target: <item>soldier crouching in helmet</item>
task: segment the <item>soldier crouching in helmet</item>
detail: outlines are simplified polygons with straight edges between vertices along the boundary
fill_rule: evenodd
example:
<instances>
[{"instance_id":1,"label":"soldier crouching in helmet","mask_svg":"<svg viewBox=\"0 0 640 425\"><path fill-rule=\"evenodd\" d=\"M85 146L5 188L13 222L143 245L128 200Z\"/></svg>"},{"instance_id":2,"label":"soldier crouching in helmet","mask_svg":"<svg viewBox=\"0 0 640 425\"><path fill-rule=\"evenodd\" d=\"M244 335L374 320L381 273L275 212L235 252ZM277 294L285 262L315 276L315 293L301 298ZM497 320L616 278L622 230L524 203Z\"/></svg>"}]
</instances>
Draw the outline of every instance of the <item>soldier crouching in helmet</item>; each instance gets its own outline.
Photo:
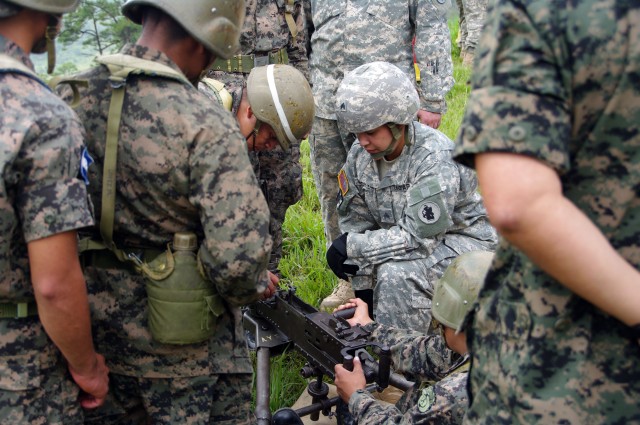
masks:
<instances>
[{"instance_id":1,"label":"soldier crouching in helmet","mask_svg":"<svg viewBox=\"0 0 640 425\"><path fill-rule=\"evenodd\" d=\"M451 156L454 145L445 135L434 129L414 121L419 105L418 97L408 77L395 66L385 62L374 62L356 68L343 79L336 96L336 113L339 125L355 137L345 165L339 173L338 214L342 235L334 241L327 253L327 261L336 275L342 279L351 278L357 296L372 299L375 320L383 324L420 331L428 329L431 319L433 285L453 259L464 252L494 249L497 239L495 231L489 223L477 186L475 172L454 162Z\"/></svg>"}]
</instances>

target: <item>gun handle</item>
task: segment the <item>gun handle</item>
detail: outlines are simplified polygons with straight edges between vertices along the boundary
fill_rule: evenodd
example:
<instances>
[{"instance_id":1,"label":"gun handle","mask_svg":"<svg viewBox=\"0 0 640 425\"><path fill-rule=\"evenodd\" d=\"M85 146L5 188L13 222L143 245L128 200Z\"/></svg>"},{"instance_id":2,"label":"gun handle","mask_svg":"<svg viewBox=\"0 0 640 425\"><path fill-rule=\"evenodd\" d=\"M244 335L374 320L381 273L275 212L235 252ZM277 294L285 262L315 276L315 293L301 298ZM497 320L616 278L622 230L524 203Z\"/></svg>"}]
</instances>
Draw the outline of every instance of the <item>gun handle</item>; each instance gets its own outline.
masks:
<instances>
[{"instance_id":1,"label":"gun handle","mask_svg":"<svg viewBox=\"0 0 640 425\"><path fill-rule=\"evenodd\" d=\"M352 355L348 355L348 354L343 356L343 366L346 370L351 371L353 371L354 367L354 358Z\"/></svg>"},{"instance_id":2,"label":"gun handle","mask_svg":"<svg viewBox=\"0 0 640 425\"><path fill-rule=\"evenodd\" d=\"M346 309L337 311L333 313L333 316L337 318L346 319L344 320L349 319L353 317L355 313L356 307Z\"/></svg>"},{"instance_id":3,"label":"gun handle","mask_svg":"<svg viewBox=\"0 0 640 425\"><path fill-rule=\"evenodd\" d=\"M386 388L389 384L389 380L391 371L391 355L390 350L386 345L380 348L379 358L379 362L378 377L377 382L378 386L382 388Z\"/></svg>"}]
</instances>

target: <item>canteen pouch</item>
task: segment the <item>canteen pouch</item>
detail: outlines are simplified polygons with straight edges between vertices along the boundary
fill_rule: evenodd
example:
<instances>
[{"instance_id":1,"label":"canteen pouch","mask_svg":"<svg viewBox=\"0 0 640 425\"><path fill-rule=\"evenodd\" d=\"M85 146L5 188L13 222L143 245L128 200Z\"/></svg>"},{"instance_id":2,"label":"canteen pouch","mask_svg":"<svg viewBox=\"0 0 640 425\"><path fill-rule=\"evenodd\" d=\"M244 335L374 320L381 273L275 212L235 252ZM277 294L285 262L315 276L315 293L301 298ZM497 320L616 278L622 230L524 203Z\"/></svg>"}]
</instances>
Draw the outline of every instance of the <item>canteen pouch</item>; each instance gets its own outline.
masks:
<instances>
[{"instance_id":1,"label":"canteen pouch","mask_svg":"<svg viewBox=\"0 0 640 425\"><path fill-rule=\"evenodd\" d=\"M198 343L208 340L214 334L217 318L226 311L222 299L217 293L212 283L204 278L198 267L198 259L194 252L181 252L173 253L169 245L168 250L149 263L144 263L140 267L146 278L146 289L148 300L148 323L153 339L161 343L178 345Z\"/></svg>"}]
</instances>

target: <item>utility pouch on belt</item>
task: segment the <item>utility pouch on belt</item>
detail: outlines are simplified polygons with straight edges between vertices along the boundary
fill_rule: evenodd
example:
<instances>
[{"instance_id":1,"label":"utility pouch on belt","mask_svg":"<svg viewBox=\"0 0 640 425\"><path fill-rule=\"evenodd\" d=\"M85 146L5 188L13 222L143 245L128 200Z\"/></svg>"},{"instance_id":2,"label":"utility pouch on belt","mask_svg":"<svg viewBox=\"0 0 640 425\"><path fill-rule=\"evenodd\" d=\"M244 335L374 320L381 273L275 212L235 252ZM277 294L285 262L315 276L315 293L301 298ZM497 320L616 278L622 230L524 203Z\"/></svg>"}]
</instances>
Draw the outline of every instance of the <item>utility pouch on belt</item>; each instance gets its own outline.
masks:
<instances>
[{"instance_id":1,"label":"utility pouch on belt","mask_svg":"<svg viewBox=\"0 0 640 425\"><path fill-rule=\"evenodd\" d=\"M225 310L225 306L211 282L204 278L198 264L196 235L192 233L175 233L172 249L170 244L166 251L150 262L139 266L146 279L146 290L148 298L148 321L152 337L159 342L169 344L189 344L205 341L213 335L217 319Z\"/></svg>"}]
</instances>

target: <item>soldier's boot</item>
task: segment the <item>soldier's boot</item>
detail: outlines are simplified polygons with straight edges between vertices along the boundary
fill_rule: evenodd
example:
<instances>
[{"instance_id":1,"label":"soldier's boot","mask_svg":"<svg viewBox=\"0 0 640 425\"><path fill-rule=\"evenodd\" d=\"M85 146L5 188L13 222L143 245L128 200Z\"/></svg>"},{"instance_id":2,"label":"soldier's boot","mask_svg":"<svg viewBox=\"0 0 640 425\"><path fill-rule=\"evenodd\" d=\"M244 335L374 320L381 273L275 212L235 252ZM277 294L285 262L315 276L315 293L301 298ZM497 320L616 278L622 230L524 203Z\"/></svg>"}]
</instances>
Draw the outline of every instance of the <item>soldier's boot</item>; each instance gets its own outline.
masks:
<instances>
[{"instance_id":1,"label":"soldier's boot","mask_svg":"<svg viewBox=\"0 0 640 425\"><path fill-rule=\"evenodd\" d=\"M351 285L348 281L340 279L337 286L334 289L332 293L321 302L320 306L320 310L329 312L333 312L334 309L340 305L346 303L350 299L355 298L355 294Z\"/></svg>"},{"instance_id":2,"label":"soldier's boot","mask_svg":"<svg viewBox=\"0 0 640 425\"><path fill-rule=\"evenodd\" d=\"M468 48L463 51L462 58L462 64L466 66L473 66L474 59L475 53L475 49L473 48Z\"/></svg>"}]
</instances>

